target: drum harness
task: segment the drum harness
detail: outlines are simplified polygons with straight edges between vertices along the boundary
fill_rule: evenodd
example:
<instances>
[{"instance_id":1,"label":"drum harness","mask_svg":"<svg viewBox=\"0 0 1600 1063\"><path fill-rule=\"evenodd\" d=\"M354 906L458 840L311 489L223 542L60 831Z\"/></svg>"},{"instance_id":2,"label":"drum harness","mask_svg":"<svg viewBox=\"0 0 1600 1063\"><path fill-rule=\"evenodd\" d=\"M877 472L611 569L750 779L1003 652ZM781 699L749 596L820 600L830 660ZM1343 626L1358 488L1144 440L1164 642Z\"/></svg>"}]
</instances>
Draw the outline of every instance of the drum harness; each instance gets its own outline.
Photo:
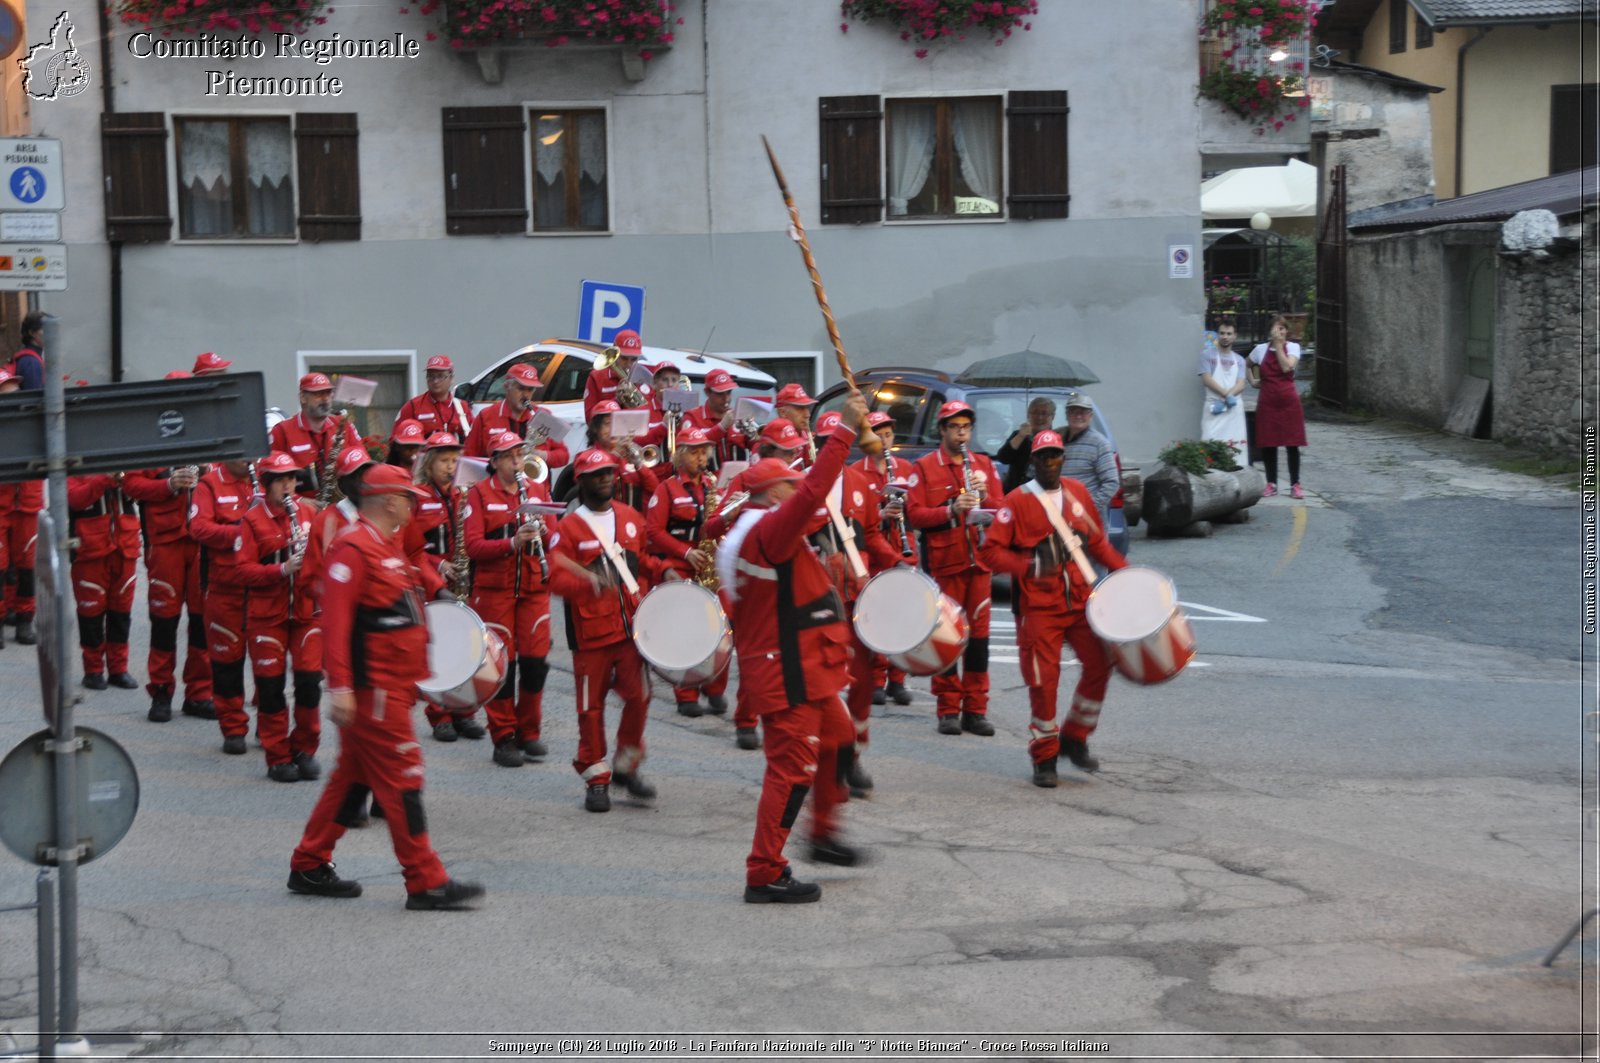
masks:
<instances>
[{"instance_id":1,"label":"drum harness","mask_svg":"<svg viewBox=\"0 0 1600 1063\"><path fill-rule=\"evenodd\" d=\"M1045 491L1036 480L1029 480L1023 488L1035 496L1057 535L1061 537L1063 543L1087 583L1091 588L1097 580L1093 567L1083 552L1080 539L1065 521L1059 507L1049 504ZM1071 499L1074 516L1086 517L1082 505L1075 499ZM1068 497L1063 486L1063 497Z\"/></svg>"}]
</instances>

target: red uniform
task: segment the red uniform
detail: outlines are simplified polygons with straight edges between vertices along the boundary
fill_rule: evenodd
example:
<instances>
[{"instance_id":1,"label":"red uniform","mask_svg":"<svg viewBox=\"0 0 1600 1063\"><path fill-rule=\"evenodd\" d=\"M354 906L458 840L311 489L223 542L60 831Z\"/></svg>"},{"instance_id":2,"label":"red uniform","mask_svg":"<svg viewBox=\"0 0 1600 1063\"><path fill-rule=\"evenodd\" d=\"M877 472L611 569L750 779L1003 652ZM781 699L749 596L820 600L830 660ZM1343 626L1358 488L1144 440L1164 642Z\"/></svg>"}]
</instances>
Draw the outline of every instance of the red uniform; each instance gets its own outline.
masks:
<instances>
[{"instance_id":1,"label":"red uniform","mask_svg":"<svg viewBox=\"0 0 1600 1063\"><path fill-rule=\"evenodd\" d=\"M706 486L713 478L707 474L688 480L676 473L659 483L645 511L647 548L668 568L693 581L698 574L685 558L688 552L706 538L704 527L708 516L705 512ZM728 669L699 687L680 687L673 690L678 703L697 702L701 692L710 697L722 697L728 683Z\"/></svg>"},{"instance_id":2,"label":"red uniform","mask_svg":"<svg viewBox=\"0 0 1600 1063\"><path fill-rule=\"evenodd\" d=\"M72 553L71 570L77 607L80 649L86 674L123 673L128 672L128 644L139 551L139 522L132 502L123 495L117 478L106 474L69 477L67 490L71 533L79 541Z\"/></svg>"},{"instance_id":3,"label":"red uniform","mask_svg":"<svg viewBox=\"0 0 1600 1063\"><path fill-rule=\"evenodd\" d=\"M425 392L407 400L396 417L396 425L409 418L421 423L425 437L438 432L450 432L459 440L465 439L473 423L473 417L469 406L461 399L451 396L443 402L437 402L430 393Z\"/></svg>"},{"instance_id":4,"label":"red uniform","mask_svg":"<svg viewBox=\"0 0 1600 1063\"><path fill-rule=\"evenodd\" d=\"M659 465L663 472L657 473L656 467L638 466L624 462L617 467L614 501L625 504L634 510L642 512L649 504L654 495L662 477L670 465Z\"/></svg>"},{"instance_id":5,"label":"red uniform","mask_svg":"<svg viewBox=\"0 0 1600 1063\"><path fill-rule=\"evenodd\" d=\"M887 470L877 457L865 457L853 467L862 471L867 478L882 512L888 492L888 485L891 480L908 481L914 465L907 459L890 455ZM882 531L890 545L909 565L916 566L919 561L916 539L907 522L884 517L881 522ZM873 678L875 688L883 688L886 682L898 687L904 684L907 675L903 670L890 666L882 656L875 656Z\"/></svg>"},{"instance_id":6,"label":"red uniform","mask_svg":"<svg viewBox=\"0 0 1600 1063\"><path fill-rule=\"evenodd\" d=\"M302 569L291 576L285 574L285 565L302 541L307 546L317 510L310 502L291 497L285 509L275 509L262 499L244 514L237 562L239 579L248 590L246 634L257 693L258 731L269 767L315 754L319 746L322 655L322 639L312 585ZM293 658L294 691L293 732L289 725L285 676L288 659Z\"/></svg>"},{"instance_id":7,"label":"red uniform","mask_svg":"<svg viewBox=\"0 0 1600 1063\"><path fill-rule=\"evenodd\" d=\"M750 705L762 717L767 765L747 867L747 886L760 887L778 881L787 867L782 851L804 798L814 785L812 839L825 840L835 832L835 809L845 796L841 759L850 749L854 730L838 692L846 685L852 651L845 608L829 570L804 542L804 533L831 485L838 476L857 433L842 425L830 435L813 468L792 496L774 510L743 510L719 551L719 570L727 572L731 560L733 621L743 691L748 686Z\"/></svg>"},{"instance_id":8,"label":"red uniform","mask_svg":"<svg viewBox=\"0 0 1600 1063\"><path fill-rule=\"evenodd\" d=\"M614 766L606 760L604 706L606 693L614 688L624 702L616 738L615 771L626 774L635 773L645 756L643 736L650 693L645 667L631 636L631 621L640 597L668 569L661 560L645 552L645 522L635 509L615 502L607 512L594 513L581 504L559 522L550 541L551 559L550 590L564 598L565 618L577 689L579 744L573 767L589 785L610 783ZM606 558L603 543L614 541L639 588L638 596L629 593ZM565 567L562 557L610 578L611 584L597 594L589 581Z\"/></svg>"},{"instance_id":9,"label":"red uniform","mask_svg":"<svg viewBox=\"0 0 1600 1063\"><path fill-rule=\"evenodd\" d=\"M1006 495L981 551L985 563L1013 577L1018 613L1018 640L1022 675L1029 688L1031 711L1029 753L1034 763L1056 760L1060 739L1055 722L1062 645L1069 642L1083 669L1063 729L1067 739L1086 740L1096 727L1112 665L1105 648L1086 623L1084 611L1092 586L1085 581L1043 508L1052 503L1061 507L1063 520L1082 541L1087 555L1113 571L1127 566L1124 558L1109 544L1092 497L1080 482L1063 476L1059 500L1053 500L1032 481Z\"/></svg>"},{"instance_id":10,"label":"red uniform","mask_svg":"<svg viewBox=\"0 0 1600 1063\"><path fill-rule=\"evenodd\" d=\"M144 540L148 606L151 628L147 667L149 675L148 692L154 697L174 695L178 620L187 609L187 649L183 666L184 700L188 702L210 701L212 696L201 583L200 548L187 531L193 490L177 491L171 485L169 468L126 473L122 492L139 503Z\"/></svg>"},{"instance_id":11,"label":"red uniform","mask_svg":"<svg viewBox=\"0 0 1600 1063\"><path fill-rule=\"evenodd\" d=\"M591 371L586 379L583 403L584 417L586 422L592 418L592 411L597 404L603 401L616 401L621 405L617 392L621 379L613 368L595 369Z\"/></svg>"},{"instance_id":12,"label":"red uniform","mask_svg":"<svg viewBox=\"0 0 1600 1063\"><path fill-rule=\"evenodd\" d=\"M945 456L938 448L915 461L906 498L907 522L922 533L921 551L924 568L936 579L942 591L965 609L971 632L958 677L956 667L931 679L940 717L968 713L978 716L986 715L989 689L988 658L990 623L991 573L978 556L982 535L979 527L956 518L951 504L965 486L962 458ZM1002 484L988 456L972 453L973 475L985 485L985 498L992 504L1003 496Z\"/></svg>"},{"instance_id":13,"label":"red uniform","mask_svg":"<svg viewBox=\"0 0 1600 1063\"><path fill-rule=\"evenodd\" d=\"M237 567L242 538L241 522L252 501L252 485L249 477L234 477L220 464L204 475L195 490L189 525L191 535L206 550L203 565L206 576L204 606L216 715L224 738L247 735L250 720L244 709L244 661L246 650L246 590Z\"/></svg>"},{"instance_id":14,"label":"red uniform","mask_svg":"<svg viewBox=\"0 0 1600 1063\"><path fill-rule=\"evenodd\" d=\"M429 841L422 802L424 764L410 716L418 681L428 674L427 636L423 602L443 585L437 573L407 563L398 536L389 537L364 518L334 543L327 556L327 577L322 600L326 667L330 692L354 692L356 718L342 730L338 759L290 862L295 871L312 871L331 861L336 842L365 811L369 792L383 810L409 893L442 887L449 877Z\"/></svg>"},{"instance_id":15,"label":"red uniform","mask_svg":"<svg viewBox=\"0 0 1600 1063\"><path fill-rule=\"evenodd\" d=\"M711 415L705 405L685 411L678 429L680 433L690 428L702 428L708 433L709 440L714 446L710 468L717 469L730 460L746 460L751 444L744 434L733 428L724 429L721 425L721 417Z\"/></svg>"},{"instance_id":16,"label":"red uniform","mask_svg":"<svg viewBox=\"0 0 1600 1063\"><path fill-rule=\"evenodd\" d=\"M8 566L5 576L4 600L5 614L20 621L31 621L35 615L36 605L34 572L38 529L38 515L44 508L43 481L26 481L19 483L0 484L0 510L6 514L0 534L4 539Z\"/></svg>"},{"instance_id":17,"label":"red uniform","mask_svg":"<svg viewBox=\"0 0 1600 1063\"><path fill-rule=\"evenodd\" d=\"M505 490L494 475L475 483L468 493L463 526L467 554L472 562L472 590L469 603L487 625L499 630L511 659L501 688L485 707L492 739L496 745L509 741L522 745L540 741L542 730L542 693L549 669L548 660L551 645L550 592L533 548L519 551L513 537L522 521L517 512L521 502L547 502L551 499L545 484L528 482L521 498L516 488ZM544 535L548 547L550 536L547 520Z\"/></svg>"},{"instance_id":18,"label":"red uniform","mask_svg":"<svg viewBox=\"0 0 1600 1063\"><path fill-rule=\"evenodd\" d=\"M311 429L302 411L294 417L280 422L271 429L269 443L271 451L287 453L293 458L297 467L309 471L309 476L303 477L297 492L301 497L314 498L319 493L323 475L334 455L349 447L362 447L359 434L347 418L327 417L317 430Z\"/></svg>"},{"instance_id":19,"label":"red uniform","mask_svg":"<svg viewBox=\"0 0 1600 1063\"><path fill-rule=\"evenodd\" d=\"M520 417L513 416L505 399L482 410L477 416L465 440L463 452L465 456L483 458L490 457L490 444L501 431L511 431L526 440L530 420L539 408L531 405ZM544 458L552 472L568 464L571 459L570 452L564 441L552 438L535 448Z\"/></svg>"}]
</instances>

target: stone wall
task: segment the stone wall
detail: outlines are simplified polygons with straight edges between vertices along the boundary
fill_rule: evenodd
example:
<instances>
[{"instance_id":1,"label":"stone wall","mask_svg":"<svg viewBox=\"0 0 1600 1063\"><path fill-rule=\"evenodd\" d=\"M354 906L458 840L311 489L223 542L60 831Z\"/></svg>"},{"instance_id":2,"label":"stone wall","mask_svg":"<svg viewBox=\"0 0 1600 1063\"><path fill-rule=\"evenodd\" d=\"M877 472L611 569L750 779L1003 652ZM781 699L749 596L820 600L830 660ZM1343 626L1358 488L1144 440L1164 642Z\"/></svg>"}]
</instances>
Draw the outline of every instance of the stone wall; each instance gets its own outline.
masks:
<instances>
[{"instance_id":1,"label":"stone wall","mask_svg":"<svg viewBox=\"0 0 1600 1063\"><path fill-rule=\"evenodd\" d=\"M1428 91L1422 88L1405 85L1344 66L1312 71L1313 79L1327 79L1329 103L1325 111L1314 112L1313 132L1325 136L1322 161L1324 174L1341 163L1347 167L1348 213L1434 194L1434 183Z\"/></svg>"}]
</instances>

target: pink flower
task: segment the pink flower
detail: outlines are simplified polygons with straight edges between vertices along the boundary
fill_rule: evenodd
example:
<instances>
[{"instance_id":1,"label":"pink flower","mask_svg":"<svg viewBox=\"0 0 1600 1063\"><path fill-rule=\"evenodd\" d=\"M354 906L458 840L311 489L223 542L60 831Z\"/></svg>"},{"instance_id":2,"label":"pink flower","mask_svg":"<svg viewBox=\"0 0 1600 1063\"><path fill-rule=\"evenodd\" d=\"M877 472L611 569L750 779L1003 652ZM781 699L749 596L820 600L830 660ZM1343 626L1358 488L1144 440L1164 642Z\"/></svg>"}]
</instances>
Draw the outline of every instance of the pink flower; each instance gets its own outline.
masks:
<instances>
[{"instance_id":1,"label":"pink flower","mask_svg":"<svg viewBox=\"0 0 1600 1063\"><path fill-rule=\"evenodd\" d=\"M914 52L915 57L921 59L927 57L929 53L928 49L924 48L918 49Z\"/></svg>"}]
</instances>

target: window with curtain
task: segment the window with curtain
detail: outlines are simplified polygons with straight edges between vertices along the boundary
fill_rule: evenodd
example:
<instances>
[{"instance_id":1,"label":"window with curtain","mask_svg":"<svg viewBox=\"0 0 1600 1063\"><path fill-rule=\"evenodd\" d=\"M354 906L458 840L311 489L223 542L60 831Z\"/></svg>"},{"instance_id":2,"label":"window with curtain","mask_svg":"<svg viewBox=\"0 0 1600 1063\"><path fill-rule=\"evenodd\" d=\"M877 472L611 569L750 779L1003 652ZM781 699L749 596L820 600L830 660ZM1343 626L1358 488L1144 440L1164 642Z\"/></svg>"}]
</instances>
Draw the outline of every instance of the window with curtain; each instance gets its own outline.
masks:
<instances>
[{"instance_id":1,"label":"window with curtain","mask_svg":"<svg viewBox=\"0 0 1600 1063\"><path fill-rule=\"evenodd\" d=\"M1002 102L999 96L886 100L886 179L888 219L1001 217L1004 194L1001 147Z\"/></svg>"},{"instance_id":2,"label":"window with curtain","mask_svg":"<svg viewBox=\"0 0 1600 1063\"><path fill-rule=\"evenodd\" d=\"M533 182L533 225L535 231L609 231L606 140L606 116L604 110L535 110L529 113L534 169Z\"/></svg>"},{"instance_id":3,"label":"window with curtain","mask_svg":"<svg viewBox=\"0 0 1600 1063\"><path fill-rule=\"evenodd\" d=\"M178 118L173 119L178 170L180 235L185 238L293 238L296 234L295 196L292 179L293 159L291 126L289 118Z\"/></svg>"}]
</instances>

